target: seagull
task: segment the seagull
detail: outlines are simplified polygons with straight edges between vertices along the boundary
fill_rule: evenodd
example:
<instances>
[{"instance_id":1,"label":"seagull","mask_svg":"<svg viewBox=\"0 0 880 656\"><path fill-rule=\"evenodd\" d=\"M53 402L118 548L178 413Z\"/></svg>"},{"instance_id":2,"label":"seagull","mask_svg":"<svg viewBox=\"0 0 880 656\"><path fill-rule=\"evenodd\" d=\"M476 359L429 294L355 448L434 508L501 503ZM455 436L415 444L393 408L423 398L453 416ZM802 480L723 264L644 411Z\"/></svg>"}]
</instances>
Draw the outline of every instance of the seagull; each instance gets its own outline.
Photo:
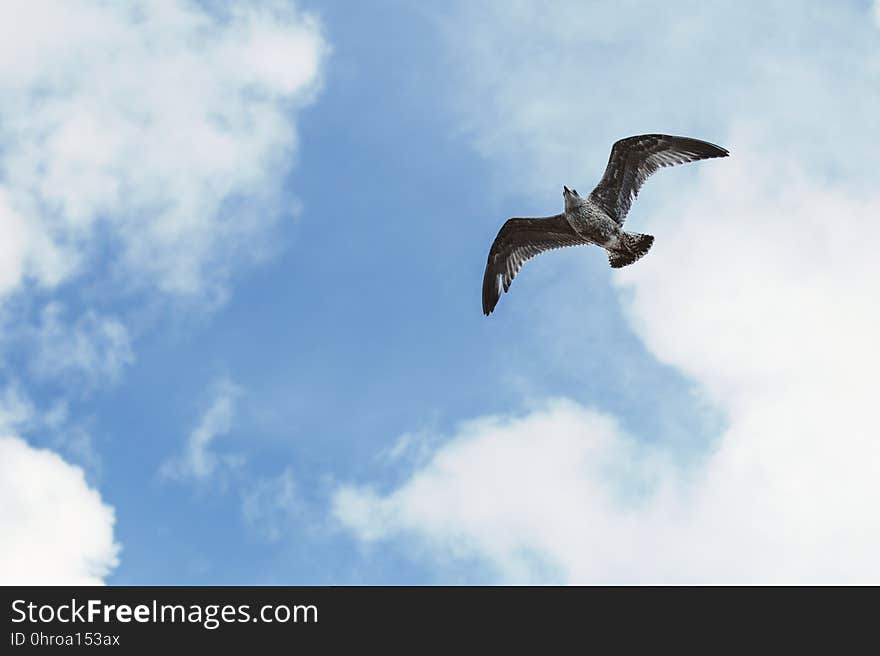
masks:
<instances>
[{"instance_id":1,"label":"seagull","mask_svg":"<svg viewBox=\"0 0 880 656\"><path fill-rule=\"evenodd\" d=\"M632 264L648 252L655 238L650 235L623 231L622 227L627 214L643 183L659 168L711 158L729 156L728 149L694 138L656 134L645 134L622 139L614 143L604 175L593 191L586 197L579 196L576 190L563 186L564 212L544 218L511 218L504 223L490 249L483 280L482 297L483 312L487 316L493 312L503 290L507 292L515 276L526 261L545 251L564 247L594 244L607 250L611 268L618 268Z\"/></svg>"}]
</instances>

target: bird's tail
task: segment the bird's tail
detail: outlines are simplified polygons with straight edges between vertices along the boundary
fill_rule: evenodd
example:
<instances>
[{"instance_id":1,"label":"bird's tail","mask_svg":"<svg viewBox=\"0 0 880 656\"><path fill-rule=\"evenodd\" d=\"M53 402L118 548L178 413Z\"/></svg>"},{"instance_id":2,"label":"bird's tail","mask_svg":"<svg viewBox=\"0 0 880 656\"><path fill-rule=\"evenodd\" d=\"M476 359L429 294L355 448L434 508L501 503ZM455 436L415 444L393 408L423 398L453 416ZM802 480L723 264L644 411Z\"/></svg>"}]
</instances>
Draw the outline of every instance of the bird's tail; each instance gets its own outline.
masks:
<instances>
[{"instance_id":1,"label":"bird's tail","mask_svg":"<svg viewBox=\"0 0 880 656\"><path fill-rule=\"evenodd\" d=\"M654 240L654 236L637 233L628 233L624 232L620 234L620 239L617 247L613 250L609 250L609 261L612 268L620 268L632 264L646 254L650 249Z\"/></svg>"}]
</instances>

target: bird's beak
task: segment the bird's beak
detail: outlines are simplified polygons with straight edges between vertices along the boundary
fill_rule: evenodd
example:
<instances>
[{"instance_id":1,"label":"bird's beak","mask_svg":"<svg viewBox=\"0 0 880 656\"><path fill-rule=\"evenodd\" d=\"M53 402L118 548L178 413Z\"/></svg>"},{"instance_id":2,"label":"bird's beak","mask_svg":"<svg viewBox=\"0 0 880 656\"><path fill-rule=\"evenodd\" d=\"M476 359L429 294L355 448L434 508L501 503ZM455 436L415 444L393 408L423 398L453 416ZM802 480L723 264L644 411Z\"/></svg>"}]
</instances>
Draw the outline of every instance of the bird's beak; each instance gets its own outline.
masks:
<instances>
[{"instance_id":1,"label":"bird's beak","mask_svg":"<svg viewBox=\"0 0 880 656\"><path fill-rule=\"evenodd\" d=\"M571 193L571 192L567 186L564 186L564 193L567 194Z\"/></svg>"}]
</instances>

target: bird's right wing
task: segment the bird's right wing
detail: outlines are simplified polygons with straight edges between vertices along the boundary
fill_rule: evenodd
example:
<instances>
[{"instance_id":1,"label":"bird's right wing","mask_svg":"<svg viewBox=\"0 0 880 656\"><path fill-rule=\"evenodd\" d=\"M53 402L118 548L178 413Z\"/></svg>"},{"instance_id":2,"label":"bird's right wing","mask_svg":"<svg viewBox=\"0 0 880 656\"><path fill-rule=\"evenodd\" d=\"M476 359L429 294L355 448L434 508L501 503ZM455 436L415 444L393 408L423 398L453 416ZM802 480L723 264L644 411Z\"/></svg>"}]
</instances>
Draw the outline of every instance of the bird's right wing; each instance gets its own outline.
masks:
<instances>
[{"instance_id":1,"label":"bird's right wing","mask_svg":"<svg viewBox=\"0 0 880 656\"><path fill-rule=\"evenodd\" d=\"M575 246L591 243L578 235L571 227L562 213L548 218L512 218L505 222L491 246L484 275L482 294L483 313L488 316L494 309L501 295L501 287L506 293L524 262L545 251L568 246Z\"/></svg>"},{"instance_id":2,"label":"bird's right wing","mask_svg":"<svg viewBox=\"0 0 880 656\"><path fill-rule=\"evenodd\" d=\"M632 203L646 179L660 168L710 158L725 157L730 153L717 145L693 138L658 134L646 134L619 140L614 143L603 178L590 195L591 200L601 206L619 225L623 224Z\"/></svg>"}]
</instances>

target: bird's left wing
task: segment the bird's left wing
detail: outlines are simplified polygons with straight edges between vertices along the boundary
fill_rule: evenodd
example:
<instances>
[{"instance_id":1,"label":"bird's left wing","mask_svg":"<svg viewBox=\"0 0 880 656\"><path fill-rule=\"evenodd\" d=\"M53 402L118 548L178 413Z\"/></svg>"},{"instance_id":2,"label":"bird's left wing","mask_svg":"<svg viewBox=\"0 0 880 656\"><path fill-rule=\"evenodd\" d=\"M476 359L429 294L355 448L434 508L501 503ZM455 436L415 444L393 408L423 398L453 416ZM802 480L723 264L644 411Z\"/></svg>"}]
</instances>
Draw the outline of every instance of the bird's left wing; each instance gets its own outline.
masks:
<instances>
[{"instance_id":1,"label":"bird's left wing","mask_svg":"<svg viewBox=\"0 0 880 656\"><path fill-rule=\"evenodd\" d=\"M601 206L618 224L622 225L633 201L646 179L660 168L710 158L725 157L730 153L725 149L710 143L693 138L656 134L646 134L623 139L614 143L603 177L591 194L590 199Z\"/></svg>"},{"instance_id":2,"label":"bird's left wing","mask_svg":"<svg viewBox=\"0 0 880 656\"><path fill-rule=\"evenodd\" d=\"M488 316L494 309L501 295L501 287L506 293L524 262L547 250L590 243L578 235L571 227L562 213L548 218L512 218L505 222L491 246L484 275L482 294L483 313Z\"/></svg>"}]
</instances>

